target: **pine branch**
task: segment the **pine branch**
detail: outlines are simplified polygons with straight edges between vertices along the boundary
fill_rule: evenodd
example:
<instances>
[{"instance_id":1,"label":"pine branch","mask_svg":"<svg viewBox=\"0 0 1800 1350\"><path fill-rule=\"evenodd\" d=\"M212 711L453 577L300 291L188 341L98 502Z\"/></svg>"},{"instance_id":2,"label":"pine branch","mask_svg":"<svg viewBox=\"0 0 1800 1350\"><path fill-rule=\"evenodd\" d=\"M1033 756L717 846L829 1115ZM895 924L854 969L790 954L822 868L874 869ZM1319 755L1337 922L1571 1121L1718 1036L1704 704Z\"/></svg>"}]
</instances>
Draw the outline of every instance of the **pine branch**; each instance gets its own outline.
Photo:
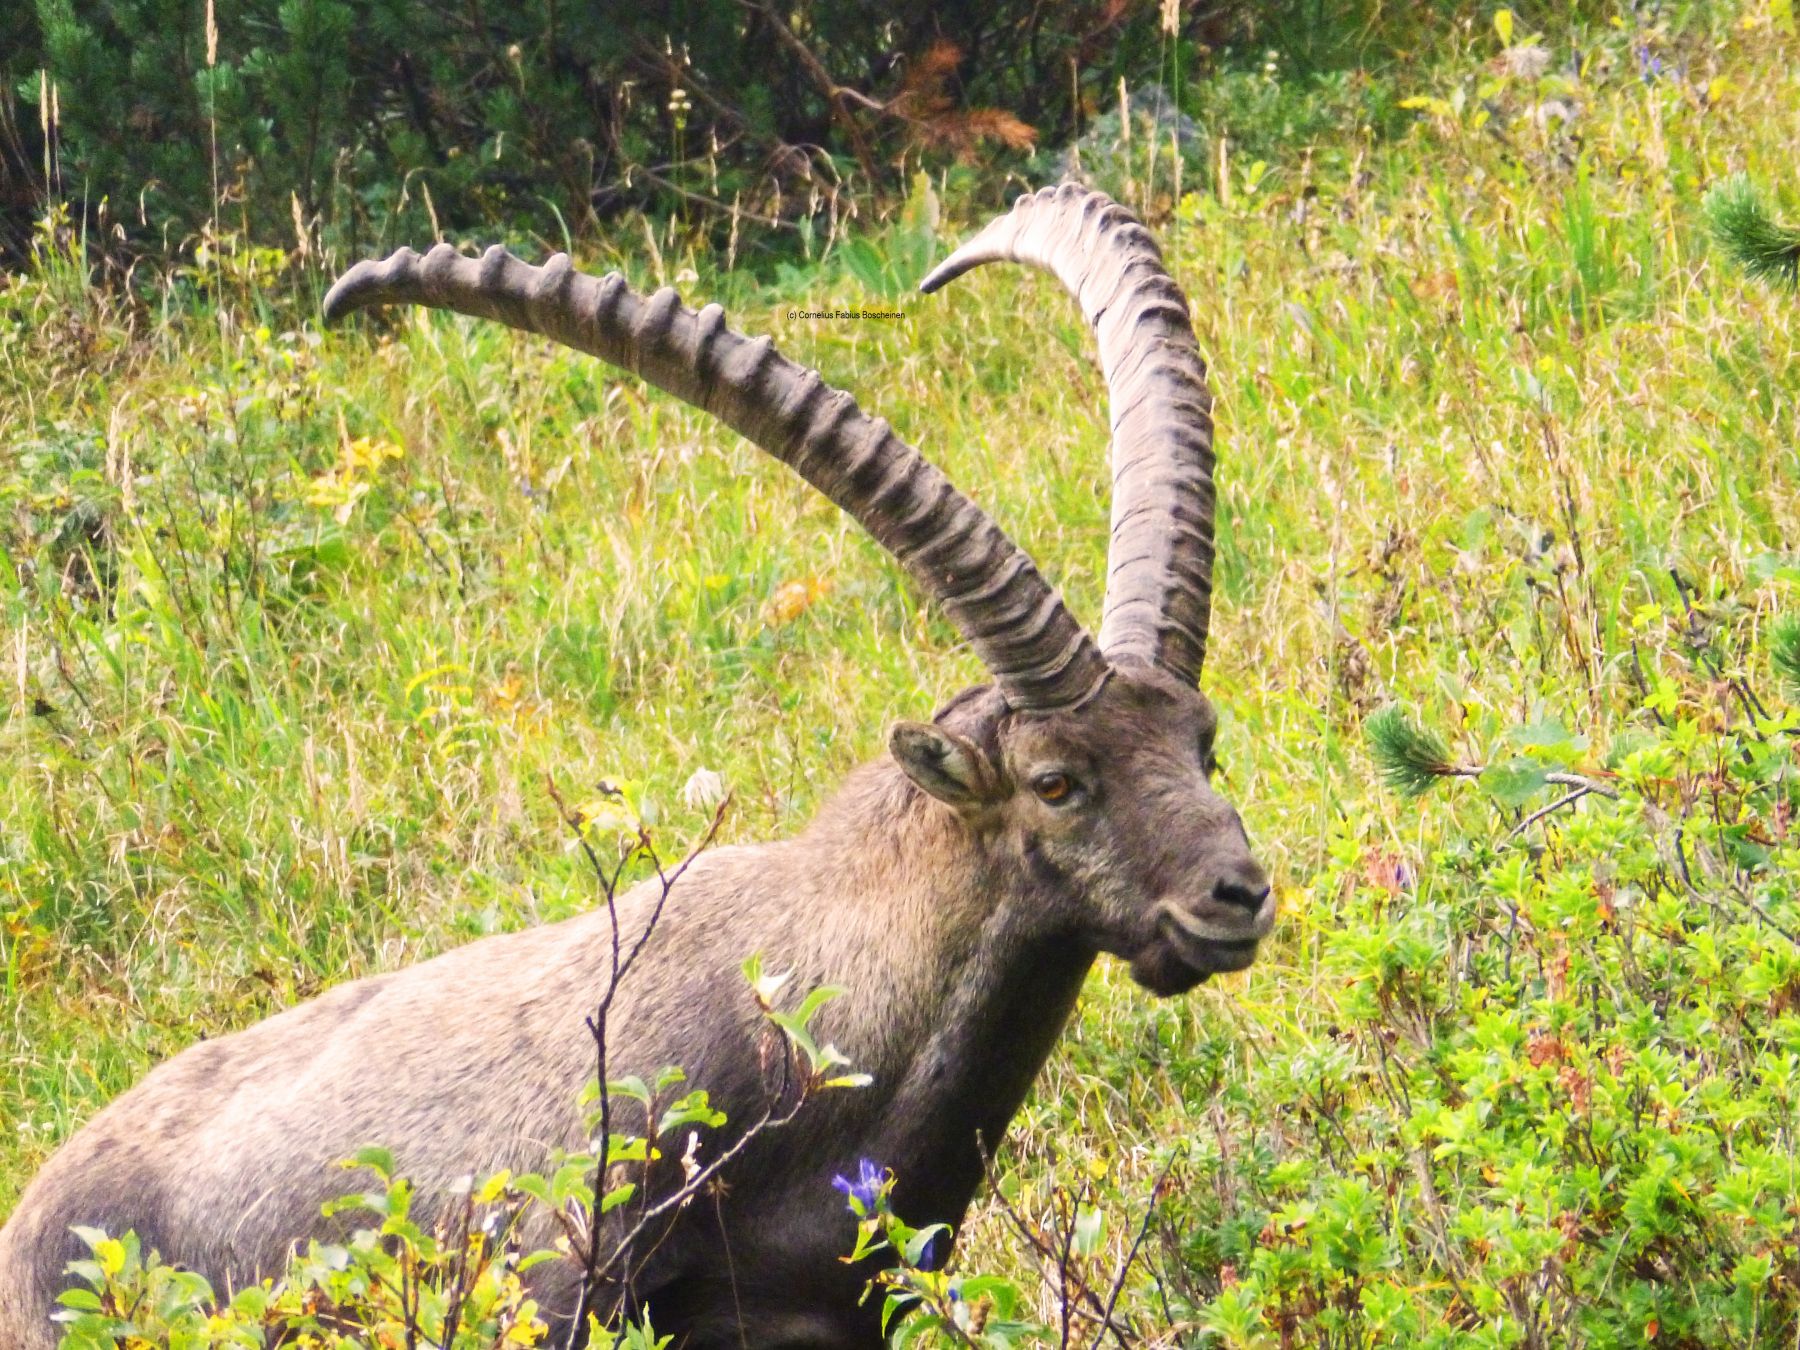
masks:
<instances>
[{"instance_id":1,"label":"pine branch","mask_svg":"<svg viewBox=\"0 0 1800 1350\"><path fill-rule=\"evenodd\" d=\"M1776 621L1770 632L1770 662L1779 680L1792 693L1800 695L1800 617L1788 616Z\"/></svg>"},{"instance_id":2,"label":"pine branch","mask_svg":"<svg viewBox=\"0 0 1800 1350\"><path fill-rule=\"evenodd\" d=\"M1429 791L1440 778L1473 776L1481 771L1478 767L1456 764L1440 737L1410 720L1400 706L1396 704L1382 708L1365 719L1365 731L1372 756L1382 779L1387 786L1407 797L1418 797Z\"/></svg>"},{"instance_id":3,"label":"pine branch","mask_svg":"<svg viewBox=\"0 0 1800 1350\"><path fill-rule=\"evenodd\" d=\"M1718 246L1750 275L1766 282L1800 286L1800 230L1777 223L1767 210L1747 175L1736 174L1715 185L1707 194L1702 205L1710 229Z\"/></svg>"}]
</instances>

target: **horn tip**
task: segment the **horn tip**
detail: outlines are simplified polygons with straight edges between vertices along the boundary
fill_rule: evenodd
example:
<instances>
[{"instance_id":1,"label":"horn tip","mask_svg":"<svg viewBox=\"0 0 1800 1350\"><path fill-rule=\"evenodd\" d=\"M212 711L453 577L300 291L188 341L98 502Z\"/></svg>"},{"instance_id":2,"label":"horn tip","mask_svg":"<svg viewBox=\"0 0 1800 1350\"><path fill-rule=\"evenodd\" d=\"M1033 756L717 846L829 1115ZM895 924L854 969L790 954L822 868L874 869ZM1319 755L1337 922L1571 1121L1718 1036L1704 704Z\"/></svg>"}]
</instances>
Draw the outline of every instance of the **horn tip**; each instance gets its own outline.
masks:
<instances>
[{"instance_id":1,"label":"horn tip","mask_svg":"<svg viewBox=\"0 0 1800 1350\"><path fill-rule=\"evenodd\" d=\"M366 259L357 263L336 280L325 296L322 305L323 318L327 325L335 325L355 310L376 301L370 293L377 279L377 273L382 264Z\"/></svg>"},{"instance_id":2,"label":"horn tip","mask_svg":"<svg viewBox=\"0 0 1800 1350\"><path fill-rule=\"evenodd\" d=\"M919 282L918 289L923 295L934 293L982 263L989 260L985 255L973 253L966 249L959 249L934 268Z\"/></svg>"}]
</instances>

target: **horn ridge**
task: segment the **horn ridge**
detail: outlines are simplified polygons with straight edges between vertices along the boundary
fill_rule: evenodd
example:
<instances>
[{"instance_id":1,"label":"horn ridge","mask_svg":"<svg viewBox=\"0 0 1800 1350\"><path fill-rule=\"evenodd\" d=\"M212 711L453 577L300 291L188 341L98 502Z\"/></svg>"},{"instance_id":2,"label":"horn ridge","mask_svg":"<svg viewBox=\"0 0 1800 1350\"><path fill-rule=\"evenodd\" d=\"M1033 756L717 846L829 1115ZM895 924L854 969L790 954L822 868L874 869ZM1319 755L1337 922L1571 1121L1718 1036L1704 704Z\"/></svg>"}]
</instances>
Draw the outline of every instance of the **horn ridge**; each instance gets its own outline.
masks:
<instances>
[{"instance_id":1,"label":"horn ridge","mask_svg":"<svg viewBox=\"0 0 1800 1350\"><path fill-rule=\"evenodd\" d=\"M864 414L852 397L780 354L767 337L749 338L731 329L718 306L689 310L670 287L641 298L616 273L601 279L579 273L564 254L534 268L500 248L473 259L441 244L423 258L405 248L383 262L361 261L344 274L325 297L324 316L331 323L360 308L411 302L499 321L599 357L714 415L796 472L861 523L943 608L988 669L1010 706L1025 712L1077 707L1100 689L1108 674L1107 661L1027 555L939 470L881 420Z\"/></svg>"},{"instance_id":2,"label":"horn ridge","mask_svg":"<svg viewBox=\"0 0 1800 1350\"><path fill-rule=\"evenodd\" d=\"M1067 182L1020 197L1009 212L993 221L931 271L919 287L927 294L988 261L1014 261L1051 271L1077 301L1096 338L1111 405L1112 529L1100 647L1109 659L1149 660L1190 683L1198 679L1204 659L1210 611L1214 505L1211 397L1184 293L1168 272L1155 238L1131 212L1104 194Z\"/></svg>"}]
</instances>

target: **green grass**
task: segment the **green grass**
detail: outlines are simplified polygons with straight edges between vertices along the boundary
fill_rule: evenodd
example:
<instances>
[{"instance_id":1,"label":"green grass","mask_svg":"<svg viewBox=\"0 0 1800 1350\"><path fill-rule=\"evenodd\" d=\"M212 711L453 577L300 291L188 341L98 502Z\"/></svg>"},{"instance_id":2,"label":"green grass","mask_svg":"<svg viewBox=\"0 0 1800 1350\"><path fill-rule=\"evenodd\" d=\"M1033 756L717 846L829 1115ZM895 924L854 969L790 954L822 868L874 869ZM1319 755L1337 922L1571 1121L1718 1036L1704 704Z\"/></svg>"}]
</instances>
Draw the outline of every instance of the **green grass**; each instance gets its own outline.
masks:
<instances>
[{"instance_id":1,"label":"green grass","mask_svg":"<svg viewBox=\"0 0 1800 1350\"><path fill-rule=\"evenodd\" d=\"M1208 181L1159 227L1215 372L1222 508L1209 689L1223 709L1225 780L1283 894L1283 922L1253 971L1156 1004L1106 965L1018 1125L1002 1166L1028 1209L1086 1176L1110 1212L1115 1252L1171 1148L1185 1158L1127 1305L1140 1322L1231 1345L1322 1344L1792 1344L1797 1323L1794 1128L1800 1037L1792 790L1791 637L1770 647L1770 622L1800 607L1800 325L1791 295L1745 282L1708 249L1702 192L1732 170L1782 174L1800 158L1800 47L1761 4L1648 30L1599 24L1540 81L1499 74L1492 32L1436 64L1412 133L1372 149L1350 129L1229 192ZM0 1214L55 1144L159 1059L345 980L593 903L544 785L641 779L675 840L703 827L678 790L703 765L736 789L726 840L790 833L899 717L920 717L980 671L880 551L805 486L700 415L594 364L490 327L418 315L320 336L313 308L267 299L242 254L131 308L89 293L66 258L0 291ZM691 264L707 294L888 418L996 514L1087 617L1098 614L1106 533L1106 397L1072 304L1045 278L985 270L891 324L788 323L790 304L864 294L828 261L800 292ZM1487 774L1412 798L1387 789L1361 724L1393 702ZM966 1249L973 1267L1027 1272L1022 1247L987 1200ZM1616 787L1514 830L1558 795L1553 769ZM401 453L325 483L359 436ZM1587 1136L1545 1124L1589 1092ZM811 604L783 618L778 591L811 582ZM366 488L338 522L329 496ZM1639 42L1667 73L1641 77ZM1772 715L1750 721L1740 685Z\"/></svg>"}]
</instances>

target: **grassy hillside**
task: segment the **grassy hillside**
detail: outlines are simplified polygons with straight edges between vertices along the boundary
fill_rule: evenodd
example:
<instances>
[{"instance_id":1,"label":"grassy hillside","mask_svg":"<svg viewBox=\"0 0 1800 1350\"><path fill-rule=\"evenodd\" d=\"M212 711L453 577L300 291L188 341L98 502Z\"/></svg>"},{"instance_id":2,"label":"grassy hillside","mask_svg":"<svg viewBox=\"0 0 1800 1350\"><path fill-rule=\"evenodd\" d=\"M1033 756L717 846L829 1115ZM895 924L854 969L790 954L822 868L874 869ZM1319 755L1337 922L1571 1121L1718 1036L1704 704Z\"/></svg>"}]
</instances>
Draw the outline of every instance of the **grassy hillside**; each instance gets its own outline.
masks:
<instances>
[{"instance_id":1,"label":"grassy hillside","mask_svg":"<svg viewBox=\"0 0 1800 1350\"><path fill-rule=\"evenodd\" d=\"M1800 312L1791 293L1746 281L1707 249L1700 195L1731 170L1791 186L1800 151L1800 52L1788 4L1750 3L1660 23L1629 10L1535 44L1526 24L1472 27L1406 89L1418 125L1389 143L1345 129L1265 162L1225 151L1158 226L1215 372L1222 509L1210 690L1223 709L1225 781L1283 894L1284 919L1254 970L1159 1004L1104 965L1001 1159L1009 1203L1046 1217L1058 1182L1107 1213L1096 1269L1124 1256L1153 1181L1173 1164L1122 1305L1150 1340L1231 1345L1791 1345L1800 1331L1800 838L1793 835L1800 641L1776 622L1800 609ZM142 305L91 294L68 253L0 291L0 1214L55 1144L158 1059L351 978L593 904L594 890L545 789L635 779L676 842L704 826L679 790L701 767L736 791L727 840L791 832L898 717L918 717L980 674L949 628L836 509L702 416L595 364L491 327L419 315L324 335L277 254L217 249ZM1083 616L1097 614L1106 536L1106 397L1073 305L1045 277L987 270L891 322L801 323L791 308L882 301L869 283L960 236L953 201L937 238L919 221L763 283L668 249L590 261L711 298L892 420L1025 543ZM963 1260L1039 1285L1024 1244L992 1198L977 1215ZM1407 717L1371 751L1365 722L1389 703Z\"/></svg>"}]
</instances>

